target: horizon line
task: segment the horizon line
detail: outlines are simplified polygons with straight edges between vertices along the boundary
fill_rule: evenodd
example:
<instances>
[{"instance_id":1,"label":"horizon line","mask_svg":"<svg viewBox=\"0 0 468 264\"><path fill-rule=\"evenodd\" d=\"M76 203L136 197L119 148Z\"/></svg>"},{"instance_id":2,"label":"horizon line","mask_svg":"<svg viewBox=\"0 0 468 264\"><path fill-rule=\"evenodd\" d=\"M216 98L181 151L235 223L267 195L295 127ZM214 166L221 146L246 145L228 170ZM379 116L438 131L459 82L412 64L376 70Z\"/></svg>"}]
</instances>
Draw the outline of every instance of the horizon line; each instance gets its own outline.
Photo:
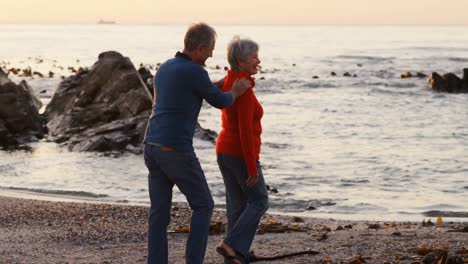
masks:
<instances>
[{"instance_id":1,"label":"horizon line","mask_svg":"<svg viewBox=\"0 0 468 264\"><path fill-rule=\"evenodd\" d=\"M252 24L244 23L209 23L207 24L218 26L468 26L468 23L464 24L449 24L451 23L443 24L424 24L416 23L412 24L408 23L377 23L373 24L365 23L348 24L340 23L274 23L250 23ZM99 19L95 22L66 22L62 23L48 22L41 23L35 22L0 22L0 26L5 25L35 25L40 26L42 25L47 26L88 25L111 26L186 26L200 21L185 23L120 23L114 20L109 20L115 23L109 24L99 24Z\"/></svg>"}]
</instances>

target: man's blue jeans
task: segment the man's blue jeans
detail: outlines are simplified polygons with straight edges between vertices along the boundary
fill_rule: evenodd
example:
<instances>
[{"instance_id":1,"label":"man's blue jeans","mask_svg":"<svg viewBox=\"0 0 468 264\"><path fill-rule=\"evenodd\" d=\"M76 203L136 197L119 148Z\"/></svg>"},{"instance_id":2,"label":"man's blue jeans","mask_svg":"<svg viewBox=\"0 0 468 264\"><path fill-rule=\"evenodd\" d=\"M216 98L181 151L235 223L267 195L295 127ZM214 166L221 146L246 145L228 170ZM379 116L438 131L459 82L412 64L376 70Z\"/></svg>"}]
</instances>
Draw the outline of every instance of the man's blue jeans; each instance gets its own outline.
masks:
<instances>
[{"instance_id":1,"label":"man's blue jeans","mask_svg":"<svg viewBox=\"0 0 468 264\"><path fill-rule=\"evenodd\" d=\"M187 241L186 250L186 263L203 263L206 249L211 217L213 212L214 204L204 173L194 151L186 152L179 152L162 147L146 144L144 148L144 155L145 163L149 171L148 182L149 180L149 192L151 204L149 215L148 236L148 263L153 264L168 263L168 252L167 227L170 222L170 215L172 199L172 190L175 183L181 192L185 195L192 210L192 214L190 226L190 233Z\"/></svg>"},{"instance_id":2,"label":"man's blue jeans","mask_svg":"<svg viewBox=\"0 0 468 264\"><path fill-rule=\"evenodd\" d=\"M257 184L250 188L244 183L248 177L247 169L244 160L233 156L222 154L218 154L217 161L224 180L226 191L227 217L228 219L227 234L224 242L241 254L248 260L249 251L253 241L259 223L261 218L268 208L268 195L260 163L257 160L257 167L259 174L259 178Z\"/></svg>"}]
</instances>

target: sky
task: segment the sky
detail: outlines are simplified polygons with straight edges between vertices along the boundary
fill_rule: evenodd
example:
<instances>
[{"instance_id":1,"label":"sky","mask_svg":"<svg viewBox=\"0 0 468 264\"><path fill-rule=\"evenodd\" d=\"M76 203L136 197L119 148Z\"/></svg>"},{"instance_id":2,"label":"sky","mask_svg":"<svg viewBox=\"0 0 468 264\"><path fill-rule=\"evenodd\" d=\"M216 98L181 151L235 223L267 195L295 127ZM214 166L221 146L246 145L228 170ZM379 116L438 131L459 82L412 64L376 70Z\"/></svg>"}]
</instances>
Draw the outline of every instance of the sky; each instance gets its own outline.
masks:
<instances>
[{"instance_id":1,"label":"sky","mask_svg":"<svg viewBox=\"0 0 468 264\"><path fill-rule=\"evenodd\" d=\"M0 18L0 24L95 24L99 19L115 21L120 24L188 24L194 22L202 21L212 24L223 24L236 25L251 24L255 25L266 24L272 25L283 24L354 25L358 24L381 25L468 25L468 16L466 12L468 8L468 0L315 0L238 0L232 1L214 0L44 0L0 0L0 6L3 12Z\"/></svg>"}]
</instances>

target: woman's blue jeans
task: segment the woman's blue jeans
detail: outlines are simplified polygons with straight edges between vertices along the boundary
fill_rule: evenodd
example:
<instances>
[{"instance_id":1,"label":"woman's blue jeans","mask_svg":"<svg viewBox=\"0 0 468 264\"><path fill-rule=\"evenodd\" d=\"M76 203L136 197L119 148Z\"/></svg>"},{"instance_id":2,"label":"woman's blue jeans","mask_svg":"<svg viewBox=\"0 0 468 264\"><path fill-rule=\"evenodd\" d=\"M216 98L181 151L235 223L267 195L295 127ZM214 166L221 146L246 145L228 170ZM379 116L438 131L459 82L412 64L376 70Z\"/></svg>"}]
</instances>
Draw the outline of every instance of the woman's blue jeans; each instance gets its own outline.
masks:
<instances>
[{"instance_id":1,"label":"woman's blue jeans","mask_svg":"<svg viewBox=\"0 0 468 264\"><path fill-rule=\"evenodd\" d=\"M226 201L228 224L226 237L223 242L231 247L244 256L248 264L248 259L249 251L253 241L259 223L261 218L268 208L268 194L259 160L257 163L257 167L259 174L259 178L257 184L250 188L245 183L248 177L247 169L244 160L233 156L222 154L218 154L217 158L218 164L224 180L226 191Z\"/></svg>"}]
</instances>

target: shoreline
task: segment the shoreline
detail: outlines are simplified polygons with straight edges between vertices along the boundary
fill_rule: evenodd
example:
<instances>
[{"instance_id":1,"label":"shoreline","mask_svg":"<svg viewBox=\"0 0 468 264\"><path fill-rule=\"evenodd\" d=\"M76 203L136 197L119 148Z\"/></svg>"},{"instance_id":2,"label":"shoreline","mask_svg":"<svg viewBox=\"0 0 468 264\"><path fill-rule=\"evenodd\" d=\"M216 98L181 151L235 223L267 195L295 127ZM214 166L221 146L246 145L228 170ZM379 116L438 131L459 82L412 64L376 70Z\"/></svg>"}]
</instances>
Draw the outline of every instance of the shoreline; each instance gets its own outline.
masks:
<instances>
[{"instance_id":1,"label":"shoreline","mask_svg":"<svg viewBox=\"0 0 468 264\"><path fill-rule=\"evenodd\" d=\"M276 211L270 208L267 213L288 217L299 217L321 219L331 219L339 221L374 222L381 222L385 221L390 222L419 222L431 220L431 221L435 222L437 217L436 215L427 216L422 213L407 213L376 214L378 213L370 214L353 213L345 214L336 214L324 212L304 211ZM0 187L0 196L23 199L28 199L45 201L58 202L86 203L95 204L106 204L120 206L138 206L149 207L149 197L147 203L126 201L128 200L120 201L107 200L104 198L98 199L94 197L89 197L76 195L56 194L45 192L38 192L26 190L10 188ZM461 223L468 222L468 217L465 217L466 212L463 216L454 217L443 216L444 222L456 222ZM189 208L187 202L173 202L173 207ZM225 207L215 205L215 210L225 211Z\"/></svg>"},{"instance_id":2,"label":"shoreline","mask_svg":"<svg viewBox=\"0 0 468 264\"><path fill-rule=\"evenodd\" d=\"M0 263L29 263L33 262L46 263L55 262L92 263L146 263L146 234L148 206L121 205L101 203L60 202L0 196ZM468 259L468 223L445 223L441 225L423 225L413 222L397 222L353 221L299 217L267 214L262 219L260 227L252 248L258 255L269 256L307 250L317 251L318 255L305 255L274 261L261 261L257 263L348 263L359 256L368 263L413 263L443 250L452 258ZM183 263L187 228L190 217L190 210L186 208L173 207L171 223L169 227L169 263ZM216 209L212 218L212 229L206 254L205 263L222 263L222 258L213 250L223 237L226 219L225 212Z\"/></svg>"}]
</instances>

